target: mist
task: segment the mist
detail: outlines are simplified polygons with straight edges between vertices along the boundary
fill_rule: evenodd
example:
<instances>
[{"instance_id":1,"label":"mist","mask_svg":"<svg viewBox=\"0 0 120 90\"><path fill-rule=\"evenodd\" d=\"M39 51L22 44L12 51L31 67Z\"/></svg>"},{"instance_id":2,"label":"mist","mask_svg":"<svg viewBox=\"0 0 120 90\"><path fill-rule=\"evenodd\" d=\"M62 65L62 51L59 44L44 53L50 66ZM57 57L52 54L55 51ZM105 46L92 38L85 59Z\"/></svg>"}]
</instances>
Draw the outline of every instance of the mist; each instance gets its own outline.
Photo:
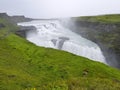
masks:
<instances>
[{"instance_id":1,"label":"mist","mask_svg":"<svg viewBox=\"0 0 120 90\"><path fill-rule=\"evenodd\" d=\"M6 12L10 15L24 15L28 17L37 18L51 18L68 17L83 16L94 15L105 14L109 14L120 13L120 1L118 0L0 0L0 13Z\"/></svg>"}]
</instances>

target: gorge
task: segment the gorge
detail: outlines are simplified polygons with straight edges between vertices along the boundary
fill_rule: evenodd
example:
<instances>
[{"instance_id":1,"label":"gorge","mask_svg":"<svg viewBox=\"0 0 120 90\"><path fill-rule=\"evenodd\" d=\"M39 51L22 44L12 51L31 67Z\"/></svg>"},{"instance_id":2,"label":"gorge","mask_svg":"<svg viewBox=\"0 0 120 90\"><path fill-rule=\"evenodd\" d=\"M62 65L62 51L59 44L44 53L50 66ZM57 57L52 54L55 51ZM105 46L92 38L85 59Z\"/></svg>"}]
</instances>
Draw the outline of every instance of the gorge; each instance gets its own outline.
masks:
<instances>
[{"instance_id":1,"label":"gorge","mask_svg":"<svg viewBox=\"0 0 120 90\"><path fill-rule=\"evenodd\" d=\"M70 25L66 27L68 27L74 32L98 44L100 47L105 57L108 64L113 67L120 68L120 38L119 40L120 32L120 14L112 14L108 15L101 15L95 16L79 17L74 18L70 19L73 20L70 22L73 22L68 24Z\"/></svg>"}]
</instances>

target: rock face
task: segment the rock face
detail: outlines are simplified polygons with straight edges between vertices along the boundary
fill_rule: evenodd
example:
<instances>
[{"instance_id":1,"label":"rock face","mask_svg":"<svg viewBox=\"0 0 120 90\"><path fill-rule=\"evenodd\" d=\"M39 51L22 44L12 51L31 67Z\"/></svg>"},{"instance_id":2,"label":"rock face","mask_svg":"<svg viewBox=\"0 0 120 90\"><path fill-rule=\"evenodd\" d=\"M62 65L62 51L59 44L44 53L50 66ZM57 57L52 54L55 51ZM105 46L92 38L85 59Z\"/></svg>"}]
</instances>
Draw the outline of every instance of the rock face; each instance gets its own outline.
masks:
<instances>
[{"instance_id":1,"label":"rock face","mask_svg":"<svg viewBox=\"0 0 120 90\"><path fill-rule=\"evenodd\" d=\"M91 28L89 29L99 30L105 32L103 31L108 32L109 32L119 28L120 26L120 24L119 23L113 24L115 23L111 24L113 23L109 24L105 23L93 22L80 21L76 21L75 23L77 26Z\"/></svg>"},{"instance_id":2,"label":"rock face","mask_svg":"<svg viewBox=\"0 0 120 90\"><path fill-rule=\"evenodd\" d=\"M0 28L1 28L5 27L5 25L0 23Z\"/></svg>"},{"instance_id":3,"label":"rock face","mask_svg":"<svg viewBox=\"0 0 120 90\"><path fill-rule=\"evenodd\" d=\"M75 23L73 28L73 26L69 28L72 28L70 29L77 33L86 38L93 41L94 42L98 44L103 52L103 53L106 58L108 64L114 67L120 68L120 23L111 23L113 24L107 23L109 24L105 23L94 22L82 21L74 21Z\"/></svg>"},{"instance_id":4,"label":"rock face","mask_svg":"<svg viewBox=\"0 0 120 90\"><path fill-rule=\"evenodd\" d=\"M7 13L0 13L0 18L4 18L10 21L10 22L15 24L19 22L25 22L33 20L33 19L25 17L26 16L8 16Z\"/></svg>"},{"instance_id":5,"label":"rock face","mask_svg":"<svg viewBox=\"0 0 120 90\"><path fill-rule=\"evenodd\" d=\"M24 16L11 16L11 20L16 23L21 22L27 22L33 20L30 18L28 18Z\"/></svg>"},{"instance_id":6,"label":"rock face","mask_svg":"<svg viewBox=\"0 0 120 90\"><path fill-rule=\"evenodd\" d=\"M0 17L3 18L9 18L9 16L5 13L0 13Z\"/></svg>"},{"instance_id":7,"label":"rock face","mask_svg":"<svg viewBox=\"0 0 120 90\"><path fill-rule=\"evenodd\" d=\"M26 35L27 31L34 30L35 30L37 29L33 26L20 26L20 29L16 31L16 34L24 38L26 38Z\"/></svg>"},{"instance_id":8,"label":"rock face","mask_svg":"<svg viewBox=\"0 0 120 90\"><path fill-rule=\"evenodd\" d=\"M61 50L63 46L65 41L69 40L69 38L67 37L59 37L60 40L58 45L58 49L60 49Z\"/></svg>"}]
</instances>

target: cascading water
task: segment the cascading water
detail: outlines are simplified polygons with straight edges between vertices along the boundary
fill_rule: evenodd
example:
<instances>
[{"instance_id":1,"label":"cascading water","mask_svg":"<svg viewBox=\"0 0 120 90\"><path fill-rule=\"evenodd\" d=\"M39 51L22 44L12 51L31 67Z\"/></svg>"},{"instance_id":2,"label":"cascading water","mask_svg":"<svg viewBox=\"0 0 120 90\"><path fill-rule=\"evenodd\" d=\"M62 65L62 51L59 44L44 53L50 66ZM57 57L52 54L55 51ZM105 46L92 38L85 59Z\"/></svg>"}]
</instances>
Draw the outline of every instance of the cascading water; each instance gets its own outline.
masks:
<instances>
[{"instance_id":1,"label":"cascading water","mask_svg":"<svg viewBox=\"0 0 120 90\"><path fill-rule=\"evenodd\" d=\"M36 45L41 46L53 48L62 50L67 51L80 56L86 57L92 60L99 61L105 63L106 63L105 59L98 45L93 42L86 39L75 33L70 30L65 28L60 24L59 20L37 20L35 21L20 23L17 25L26 26L35 26L36 28L36 30L31 30L26 33L26 39L30 41L31 42L35 43Z\"/></svg>"}]
</instances>

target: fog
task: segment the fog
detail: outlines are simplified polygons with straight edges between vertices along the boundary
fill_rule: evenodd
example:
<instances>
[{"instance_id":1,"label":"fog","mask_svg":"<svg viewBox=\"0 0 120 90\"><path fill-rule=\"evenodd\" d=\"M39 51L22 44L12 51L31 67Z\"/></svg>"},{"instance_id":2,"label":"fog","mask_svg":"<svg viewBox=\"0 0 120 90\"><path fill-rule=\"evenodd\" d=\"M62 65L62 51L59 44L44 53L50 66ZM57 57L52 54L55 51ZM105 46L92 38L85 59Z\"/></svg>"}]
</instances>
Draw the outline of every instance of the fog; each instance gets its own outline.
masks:
<instances>
[{"instance_id":1,"label":"fog","mask_svg":"<svg viewBox=\"0 0 120 90\"><path fill-rule=\"evenodd\" d=\"M83 16L94 15L105 14L109 14L120 13L120 0L0 0L0 13L5 12L6 12L10 15L24 15L28 17L37 18L53 18L64 17Z\"/></svg>"}]
</instances>

